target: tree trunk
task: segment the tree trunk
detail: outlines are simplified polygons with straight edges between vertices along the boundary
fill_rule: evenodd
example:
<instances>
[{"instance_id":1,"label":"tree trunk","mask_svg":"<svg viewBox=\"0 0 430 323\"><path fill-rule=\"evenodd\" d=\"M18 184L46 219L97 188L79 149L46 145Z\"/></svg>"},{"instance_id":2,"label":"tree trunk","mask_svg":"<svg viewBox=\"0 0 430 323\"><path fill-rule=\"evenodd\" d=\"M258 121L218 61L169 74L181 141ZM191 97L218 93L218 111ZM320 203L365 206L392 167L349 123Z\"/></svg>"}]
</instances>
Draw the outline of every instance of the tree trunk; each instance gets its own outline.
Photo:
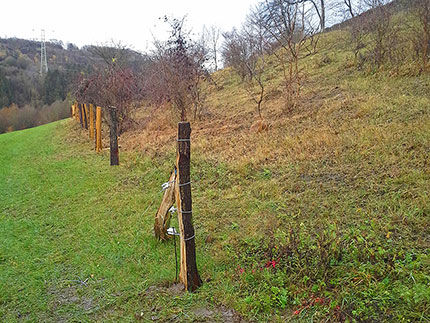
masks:
<instances>
[{"instance_id":1,"label":"tree trunk","mask_svg":"<svg viewBox=\"0 0 430 323\"><path fill-rule=\"evenodd\" d=\"M320 0L321 8L320 7L321 17L321 21L320 19L321 27L321 31L323 32L325 31L326 23L326 11L325 4L324 0Z\"/></svg>"}]
</instances>

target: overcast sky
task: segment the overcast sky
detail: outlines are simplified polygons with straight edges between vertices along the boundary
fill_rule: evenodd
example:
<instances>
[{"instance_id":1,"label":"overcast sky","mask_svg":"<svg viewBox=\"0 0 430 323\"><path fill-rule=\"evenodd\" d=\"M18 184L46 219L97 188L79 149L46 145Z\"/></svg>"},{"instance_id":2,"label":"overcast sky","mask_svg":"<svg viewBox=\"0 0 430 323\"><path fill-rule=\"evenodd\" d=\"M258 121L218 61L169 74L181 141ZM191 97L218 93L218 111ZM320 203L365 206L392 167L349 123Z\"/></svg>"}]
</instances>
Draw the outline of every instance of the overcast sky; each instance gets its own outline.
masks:
<instances>
[{"instance_id":1,"label":"overcast sky","mask_svg":"<svg viewBox=\"0 0 430 323\"><path fill-rule=\"evenodd\" d=\"M40 38L40 29L46 29L46 39L56 39L61 40L65 43L72 42L80 47L89 44L101 44L113 40L130 46L136 50L145 51L151 43L154 35L160 39L165 39L167 26L158 19L163 16L167 15L179 18L187 14L187 26L195 33L199 33L204 26L216 25L225 31L235 26L240 26L252 6L256 4L258 0L136 0L122 0L118 1L104 0L76 0L72 1L50 0L33 0L27 1L14 0L6 1L2 0L0 26L0 37L15 37L29 39Z\"/></svg>"}]
</instances>

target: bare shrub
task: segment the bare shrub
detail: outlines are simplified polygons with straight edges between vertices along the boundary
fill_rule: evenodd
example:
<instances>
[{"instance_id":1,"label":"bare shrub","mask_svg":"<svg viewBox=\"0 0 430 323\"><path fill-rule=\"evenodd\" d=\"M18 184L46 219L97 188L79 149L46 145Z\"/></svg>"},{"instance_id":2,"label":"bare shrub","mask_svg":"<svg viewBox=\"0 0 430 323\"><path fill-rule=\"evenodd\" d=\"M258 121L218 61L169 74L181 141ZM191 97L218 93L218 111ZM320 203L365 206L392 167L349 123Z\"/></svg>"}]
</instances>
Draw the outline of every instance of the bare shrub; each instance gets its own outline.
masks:
<instances>
[{"instance_id":1,"label":"bare shrub","mask_svg":"<svg viewBox=\"0 0 430 323\"><path fill-rule=\"evenodd\" d=\"M193 41L184 29L184 19L172 19L165 17L164 21L170 25L171 33L167 42L155 41L156 51L153 56L153 65L150 71L151 75L150 78L151 82L146 92L152 102L166 103L170 103L179 114L182 121L186 120L188 115L191 111L196 119L203 105L206 96L204 91L203 82L209 74L204 66L207 60L207 50L201 42ZM158 95L158 99L153 97Z\"/></svg>"},{"instance_id":2,"label":"bare shrub","mask_svg":"<svg viewBox=\"0 0 430 323\"><path fill-rule=\"evenodd\" d=\"M299 66L300 59L304 57L303 51L305 50L307 40L317 31L313 24L312 17L305 7L305 2L299 1L275 0L267 0L261 4L259 10L263 17L263 25L270 37L269 40L273 47L273 53L282 69L282 73L284 80L284 93L285 107L287 111L291 111L297 105L301 92L303 74Z\"/></svg>"},{"instance_id":3,"label":"bare shrub","mask_svg":"<svg viewBox=\"0 0 430 323\"><path fill-rule=\"evenodd\" d=\"M112 57L109 59L104 59L105 64L98 67L93 73L86 77L82 77L76 82L74 95L78 102L83 103L89 103L100 106L104 108L115 108L117 112L118 130L119 136L134 124L133 114L137 107L142 95L141 83L139 78L135 74L132 69L120 63L123 60ZM104 114L106 122L110 125L112 120L106 118L107 114Z\"/></svg>"},{"instance_id":4,"label":"bare shrub","mask_svg":"<svg viewBox=\"0 0 430 323\"><path fill-rule=\"evenodd\" d=\"M429 69L430 51L430 0L415 0L412 4L410 8L413 16L416 20L412 27L413 41L416 56L420 65L420 70L425 71Z\"/></svg>"},{"instance_id":5,"label":"bare shrub","mask_svg":"<svg viewBox=\"0 0 430 323\"><path fill-rule=\"evenodd\" d=\"M14 104L9 107L6 107L0 110L0 133L2 133L10 131L26 129L66 118L70 116L70 107L69 103L66 99L65 101L56 101L50 105L46 105L37 109L31 106L27 105L21 108Z\"/></svg>"}]
</instances>

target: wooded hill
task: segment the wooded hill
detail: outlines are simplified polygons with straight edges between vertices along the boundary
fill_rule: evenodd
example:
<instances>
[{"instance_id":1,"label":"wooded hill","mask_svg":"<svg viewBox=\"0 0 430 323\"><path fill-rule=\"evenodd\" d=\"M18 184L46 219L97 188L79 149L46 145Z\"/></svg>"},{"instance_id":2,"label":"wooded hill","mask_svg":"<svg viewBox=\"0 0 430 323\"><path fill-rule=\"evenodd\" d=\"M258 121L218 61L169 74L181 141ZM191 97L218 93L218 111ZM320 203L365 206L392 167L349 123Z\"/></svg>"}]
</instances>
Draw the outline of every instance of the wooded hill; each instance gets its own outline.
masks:
<instances>
[{"instance_id":1,"label":"wooded hill","mask_svg":"<svg viewBox=\"0 0 430 323\"><path fill-rule=\"evenodd\" d=\"M62 42L47 42L46 45L48 68L48 73L42 77L40 75L40 42L36 41L14 38L0 39L0 109L11 104L16 104L20 107L29 104L35 107L39 107L44 104L51 104L57 100L64 100L66 97L71 85L81 73L88 73L96 63L103 59L94 53L96 51L107 50L109 47L85 46L80 49L76 46L70 43L65 47ZM139 53L129 50L126 52L135 57L140 57Z\"/></svg>"}]
</instances>

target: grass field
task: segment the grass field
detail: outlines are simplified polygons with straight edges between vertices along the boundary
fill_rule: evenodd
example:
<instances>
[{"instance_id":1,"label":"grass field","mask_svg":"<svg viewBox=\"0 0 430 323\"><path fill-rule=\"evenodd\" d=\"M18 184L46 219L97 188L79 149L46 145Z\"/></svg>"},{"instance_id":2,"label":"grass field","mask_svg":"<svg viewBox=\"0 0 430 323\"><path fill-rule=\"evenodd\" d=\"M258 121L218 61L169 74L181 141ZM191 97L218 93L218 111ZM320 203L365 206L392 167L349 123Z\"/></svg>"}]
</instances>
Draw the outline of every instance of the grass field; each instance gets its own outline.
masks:
<instances>
[{"instance_id":1,"label":"grass field","mask_svg":"<svg viewBox=\"0 0 430 323\"><path fill-rule=\"evenodd\" d=\"M300 170L309 164L286 165L277 169L212 164L197 154L193 166L195 214L199 268L206 284L195 294L181 293L173 283L175 273L172 244L157 243L152 234L153 217L161 198L160 185L169 173L174 155L152 160L142 158L136 153L121 154L121 167L108 167L108 155L96 155L74 122L68 120L0 136L0 197L1 222L0 287L1 291L0 312L3 321L35 320L39 321L134 320L212 320L226 321L238 318L238 312L247 319L267 320L339 318L402 319L425 320L429 318L428 215L428 173L407 167L402 178L370 179L370 171L357 179L356 173L339 175L316 168L306 175Z\"/></svg>"},{"instance_id":2,"label":"grass field","mask_svg":"<svg viewBox=\"0 0 430 323\"><path fill-rule=\"evenodd\" d=\"M158 244L152 234L153 218L161 198L160 188L171 165L167 164L150 164L146 161L122 155L124 165L118 168L108 167L108 156L93 154L83 136L82 142L74 142L67 139L68 133L72 128L70 121L61 121L44 126L0 136L1 155L0 160L0 315L1 321L84 321L96 319L104 319L132 321L136 318L147 320L166 317L181 320L195 318L208 304L198 295L178 293L174 286L170 288L175 276L175 267L172 244ZM208 275L214 266L200 247L199 265L206 267L203 276ZM217 312L210 316L216 318Z\"/></svg>"}]
</instances>

